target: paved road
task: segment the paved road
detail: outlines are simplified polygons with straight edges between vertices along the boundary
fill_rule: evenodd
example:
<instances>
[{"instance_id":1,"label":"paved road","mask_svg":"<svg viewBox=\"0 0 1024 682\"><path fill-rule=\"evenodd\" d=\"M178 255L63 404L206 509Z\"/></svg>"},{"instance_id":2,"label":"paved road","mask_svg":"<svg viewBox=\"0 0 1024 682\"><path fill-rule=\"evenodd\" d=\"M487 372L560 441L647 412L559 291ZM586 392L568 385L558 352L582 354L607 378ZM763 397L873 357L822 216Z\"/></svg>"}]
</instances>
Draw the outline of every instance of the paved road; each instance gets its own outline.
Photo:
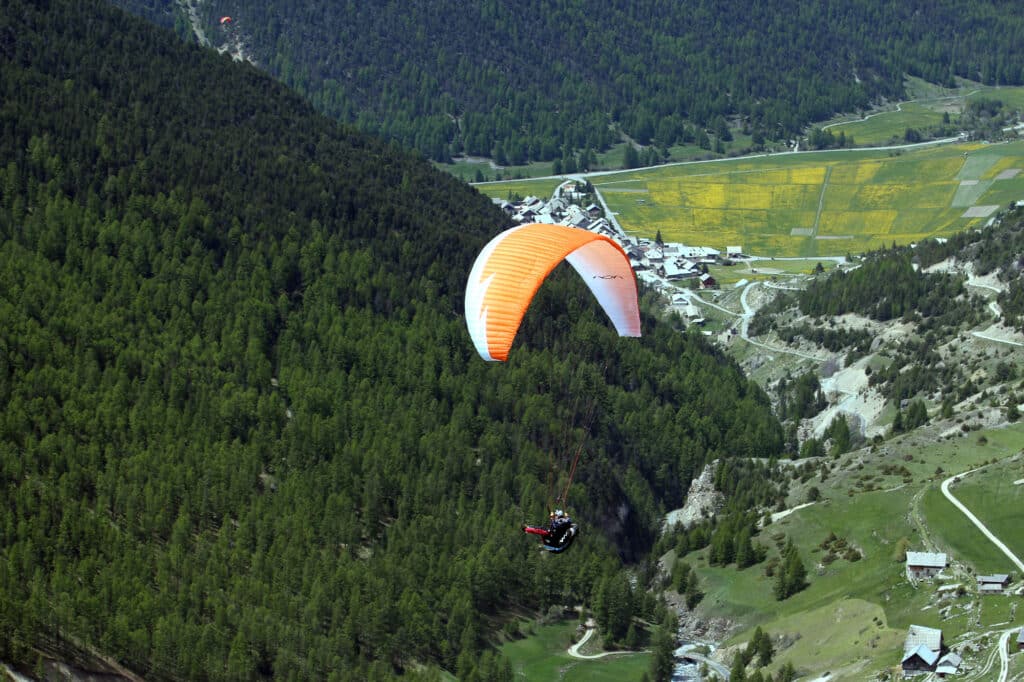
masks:
<instances>
[{"instance_id":1,"label":"paved road","mask_svg":"<svg viewBox=\"0 0 1024 682\"><path fill-rule=\"evenodd\" d=\"M968 475L977 471L985 467L980 467L962 474L952 476L943 481L941 488L943 495L955 506L963 513L967 516L970 521L992 542L1024 573L1024 563L1000 540L964 505L949 491L950 484L955 480Z\"/></svg>"}]
</instances>

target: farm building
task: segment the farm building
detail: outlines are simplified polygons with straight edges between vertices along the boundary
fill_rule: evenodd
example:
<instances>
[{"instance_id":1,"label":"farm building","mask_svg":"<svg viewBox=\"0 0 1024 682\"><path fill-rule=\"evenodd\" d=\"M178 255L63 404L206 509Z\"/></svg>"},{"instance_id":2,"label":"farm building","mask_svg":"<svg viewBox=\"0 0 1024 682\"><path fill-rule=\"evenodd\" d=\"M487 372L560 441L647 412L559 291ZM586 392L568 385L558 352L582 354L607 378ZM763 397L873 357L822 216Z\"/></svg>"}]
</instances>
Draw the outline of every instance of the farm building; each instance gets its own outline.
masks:
<instances>
[{"instance_id":1,"label":"farm building","mask_svg":"<svg viewBox=\"0 0 1024 682\"><path fill-rule=\"evenodd\" d=\"M1017 641L1017 647L1019 651L1024 651L1024 627L1022 627L1018 634Z\"/></svg>"},{"instance_id":2,"label":"farm building","mask_svg":"<svg viewBox=\"0 0 1024 682\"><path fill-rule=\"evenodd\" d=\"M743 256L742 247L740 246L726 246L726 258L738 258Z\"/></svg>"},{"instance_id":3,"label":"farm building","mask_svg":"<svg viewBox=\"0 0 1024 682\"><path fill-rule=\"evenodd\" d=\"M905 675L935 671L942 651L942 630L916 625L910 625L904 645L904 652L901 661L901 667Z\"/></svg>"},{"instance_id":4,"label":"farm building","mask_svg":"<svg viewBox=\"0 0 1024 682\"><path fill-rule=\"evenodd\" d=\"M906 574L909 579L924 579L933 577L942 571L947 565L947 555L943 553L913 552L908 551L906 554Z\"/></svg>"},{"instance_id":5,"label":"farm building","mask_svg":"<svg viewBox=\"0 0 1024 682\"><path fill-rule=\"evenodd\" d=\"M713 263L717 261L720 255L720 252L709 247L704 247L688 246L680 245L680 255L685 258L704 263Z\"/></svg>"},{"instance_id":6,"label":"farm building","mask_svg":"<svg viewBox=\"0 0 1024 682\"><path fill-rule=\"evenodd\" d=\"M977 576L977 586L980 594L1003 594L1010 582L1010 576L1007 574L994 574L992 575L981 575Z\"/></svg>"},{"instance_id":7,"label":"farm building","mask_svg":"<svg viewBox=\"0 0 1024 682\"><path fill-rule=\"evenodd\" d=\"M700 276L699 280L701 289L708 289L717 288L717 283L715 279L709 274L705 273Z\"/></svg>"},{"instance_id":8,"label":"farm building","mask_svg":"<svg viewBox=\"0 0 1024 682\"><path fill-rule=\"evenodd\" d=\"M962 663L962 657L955 653L951 652L939 659L936 665L935 670L939 677L943 678L947 675L957 674Z\"/></svg>"},{"instance_id":9,"label":"farm building","mask_svg":"<svg viewBox=\"0 0 1024 682\"><path fill-rule=\"evenodd\" d=\"M669 280L680 280L695 277L700 274L699 270L691 263L684 261L681 263L677 261L669 261L664 264L663 268L665 278Z\"/></svg>"}]
</instances>

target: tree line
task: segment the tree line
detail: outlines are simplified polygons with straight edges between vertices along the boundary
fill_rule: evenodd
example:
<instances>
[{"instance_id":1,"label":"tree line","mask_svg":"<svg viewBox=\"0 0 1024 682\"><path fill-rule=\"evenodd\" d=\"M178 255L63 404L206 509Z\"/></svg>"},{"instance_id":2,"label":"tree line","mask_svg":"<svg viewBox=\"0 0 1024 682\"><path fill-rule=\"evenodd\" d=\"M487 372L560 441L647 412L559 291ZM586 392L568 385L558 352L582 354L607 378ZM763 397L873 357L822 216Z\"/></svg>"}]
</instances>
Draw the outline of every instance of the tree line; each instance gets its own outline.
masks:
<instances>
[{"instance_id":1,"label":"tree line","mask_svg":"<svg viewBox=\"0 0 1024 682\"><path fill-rule=\"evenodd\" d=\"M756 147L768 140L786 140L803 134L805 127L839 112L858 112L883 99L903 98L906 74L951 87L961 77L991 85L1023 83L1024 21L1007 0L884 3L871 0L803 4L782 0L750 6L701 0L684 4L614 0L597 9L587 4L532 0L511 5L495 0L467 4L451 0L404 4L214 0L197 8L206 33L215 45L229 39L217 22L222 15L233 16L231 31L241 36L260 65L332 117L399 141L441 163L461 154L488 156L503 165L568 159L602 150L623 138L665 150L676 144L720 145L738 131ZM118 3L192 38L183 7L171 0L114 0ZM817 130L813 146L853 144Z\"/></svg>"}]
</instances>

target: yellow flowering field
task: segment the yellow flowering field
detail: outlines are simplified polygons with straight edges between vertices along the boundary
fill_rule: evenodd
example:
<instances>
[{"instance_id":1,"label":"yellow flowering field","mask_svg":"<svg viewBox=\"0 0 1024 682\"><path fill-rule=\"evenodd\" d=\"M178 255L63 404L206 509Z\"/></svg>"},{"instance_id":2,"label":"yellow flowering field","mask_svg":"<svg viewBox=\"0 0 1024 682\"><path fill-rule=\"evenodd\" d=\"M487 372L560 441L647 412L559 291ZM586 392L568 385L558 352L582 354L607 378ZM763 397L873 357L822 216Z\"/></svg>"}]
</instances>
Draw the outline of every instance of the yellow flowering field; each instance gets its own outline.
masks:
<instances>
[{"instance_id":1,"label":"yellow flowering field","mask_svg":"<svg viewBox=\"0 0 1024 682\"><path fill-rule=\"evenodd\" d=\"M608 192L603 196L623 227L631 233L653 237L659 230L665 240L720 249L737 243L750 253L773 256L836 255L858 252L885 244L910 242L929 236L942 236L985 224L988 218L964 217L965 207L1006 204L1024 198L1024 172L997 177L1008 169L1024 168L1024 142L995 145L948 145L912 150L866 150L780 155L653 168L592 179L596 188L643 179L628 186L646 186L649 191L638 202L636 193ZM959 206L966 196L971 206Z\"/></svg>"}]
</instances>

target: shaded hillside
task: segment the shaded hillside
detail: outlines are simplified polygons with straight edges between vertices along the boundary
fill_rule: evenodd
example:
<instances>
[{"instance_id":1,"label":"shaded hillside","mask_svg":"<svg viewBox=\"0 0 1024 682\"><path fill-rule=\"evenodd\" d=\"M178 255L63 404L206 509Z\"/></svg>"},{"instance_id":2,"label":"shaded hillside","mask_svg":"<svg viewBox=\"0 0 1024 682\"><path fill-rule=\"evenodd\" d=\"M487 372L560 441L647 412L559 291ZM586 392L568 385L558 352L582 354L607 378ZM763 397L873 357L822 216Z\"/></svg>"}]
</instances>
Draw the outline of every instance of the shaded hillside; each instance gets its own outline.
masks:
<instances>
[{"instance_id":1,"label":"shaded hillside","mask_svg":"<svg viewBox=\"0 0 1024 682\"><path fill-rule=\"evenodd\" d=\"M0 508L0 660L32 665L42 653L101 652L149 678L375 679L426 665L493 679L502 667L495 657L482 655L505 608L591 601L600 582L649 549L665 505L677 505L693 473L714 456L775 456L783 439L763 393L730 361L702 341L646 319L644 339L619 340L578 279L559 272L530 312L511 362L500 367L477 359L461 318L463 286L474 255L503 221L488 200L406 152L336 125L259 71L183 44L98 0L0 1ZM587 450L568 503L586 530L558 571L517 528L545 511L547 472L583 441Z\"/></svg>"},{"instance_id":2,"label":"shaded hillside","mask_svg":"<svg viewBox=\"0 0 1024 682\"><path fill-rule=\"evenodd\" d=\"M251 53L271 74L299 90L327 114L397 139L439 161L461 153L490 156L502 164L562 158L574 150L598 150L617 140L616 128L641 144L709 143L706 135L729 137L727 121L734 119L753 140L786 139L836 112L854 112L882 99L902 96L905 73L945 85L958 76L993 84L1021 83L1024 25L1015 4L1004 0L881 3L876 0L806 3L781 0L766 3L690 1L670 4L656 0L604 2L599 9L586 2L459 2L455 0L403 3L256 0L212 0L198 3L204 31L217 46L235 35L243 37ZM173 0L114 0L119 4L183 30L183 12ZM226 14L235 20L226 30L217 23Z\"/></svg>"}]
</instances>

